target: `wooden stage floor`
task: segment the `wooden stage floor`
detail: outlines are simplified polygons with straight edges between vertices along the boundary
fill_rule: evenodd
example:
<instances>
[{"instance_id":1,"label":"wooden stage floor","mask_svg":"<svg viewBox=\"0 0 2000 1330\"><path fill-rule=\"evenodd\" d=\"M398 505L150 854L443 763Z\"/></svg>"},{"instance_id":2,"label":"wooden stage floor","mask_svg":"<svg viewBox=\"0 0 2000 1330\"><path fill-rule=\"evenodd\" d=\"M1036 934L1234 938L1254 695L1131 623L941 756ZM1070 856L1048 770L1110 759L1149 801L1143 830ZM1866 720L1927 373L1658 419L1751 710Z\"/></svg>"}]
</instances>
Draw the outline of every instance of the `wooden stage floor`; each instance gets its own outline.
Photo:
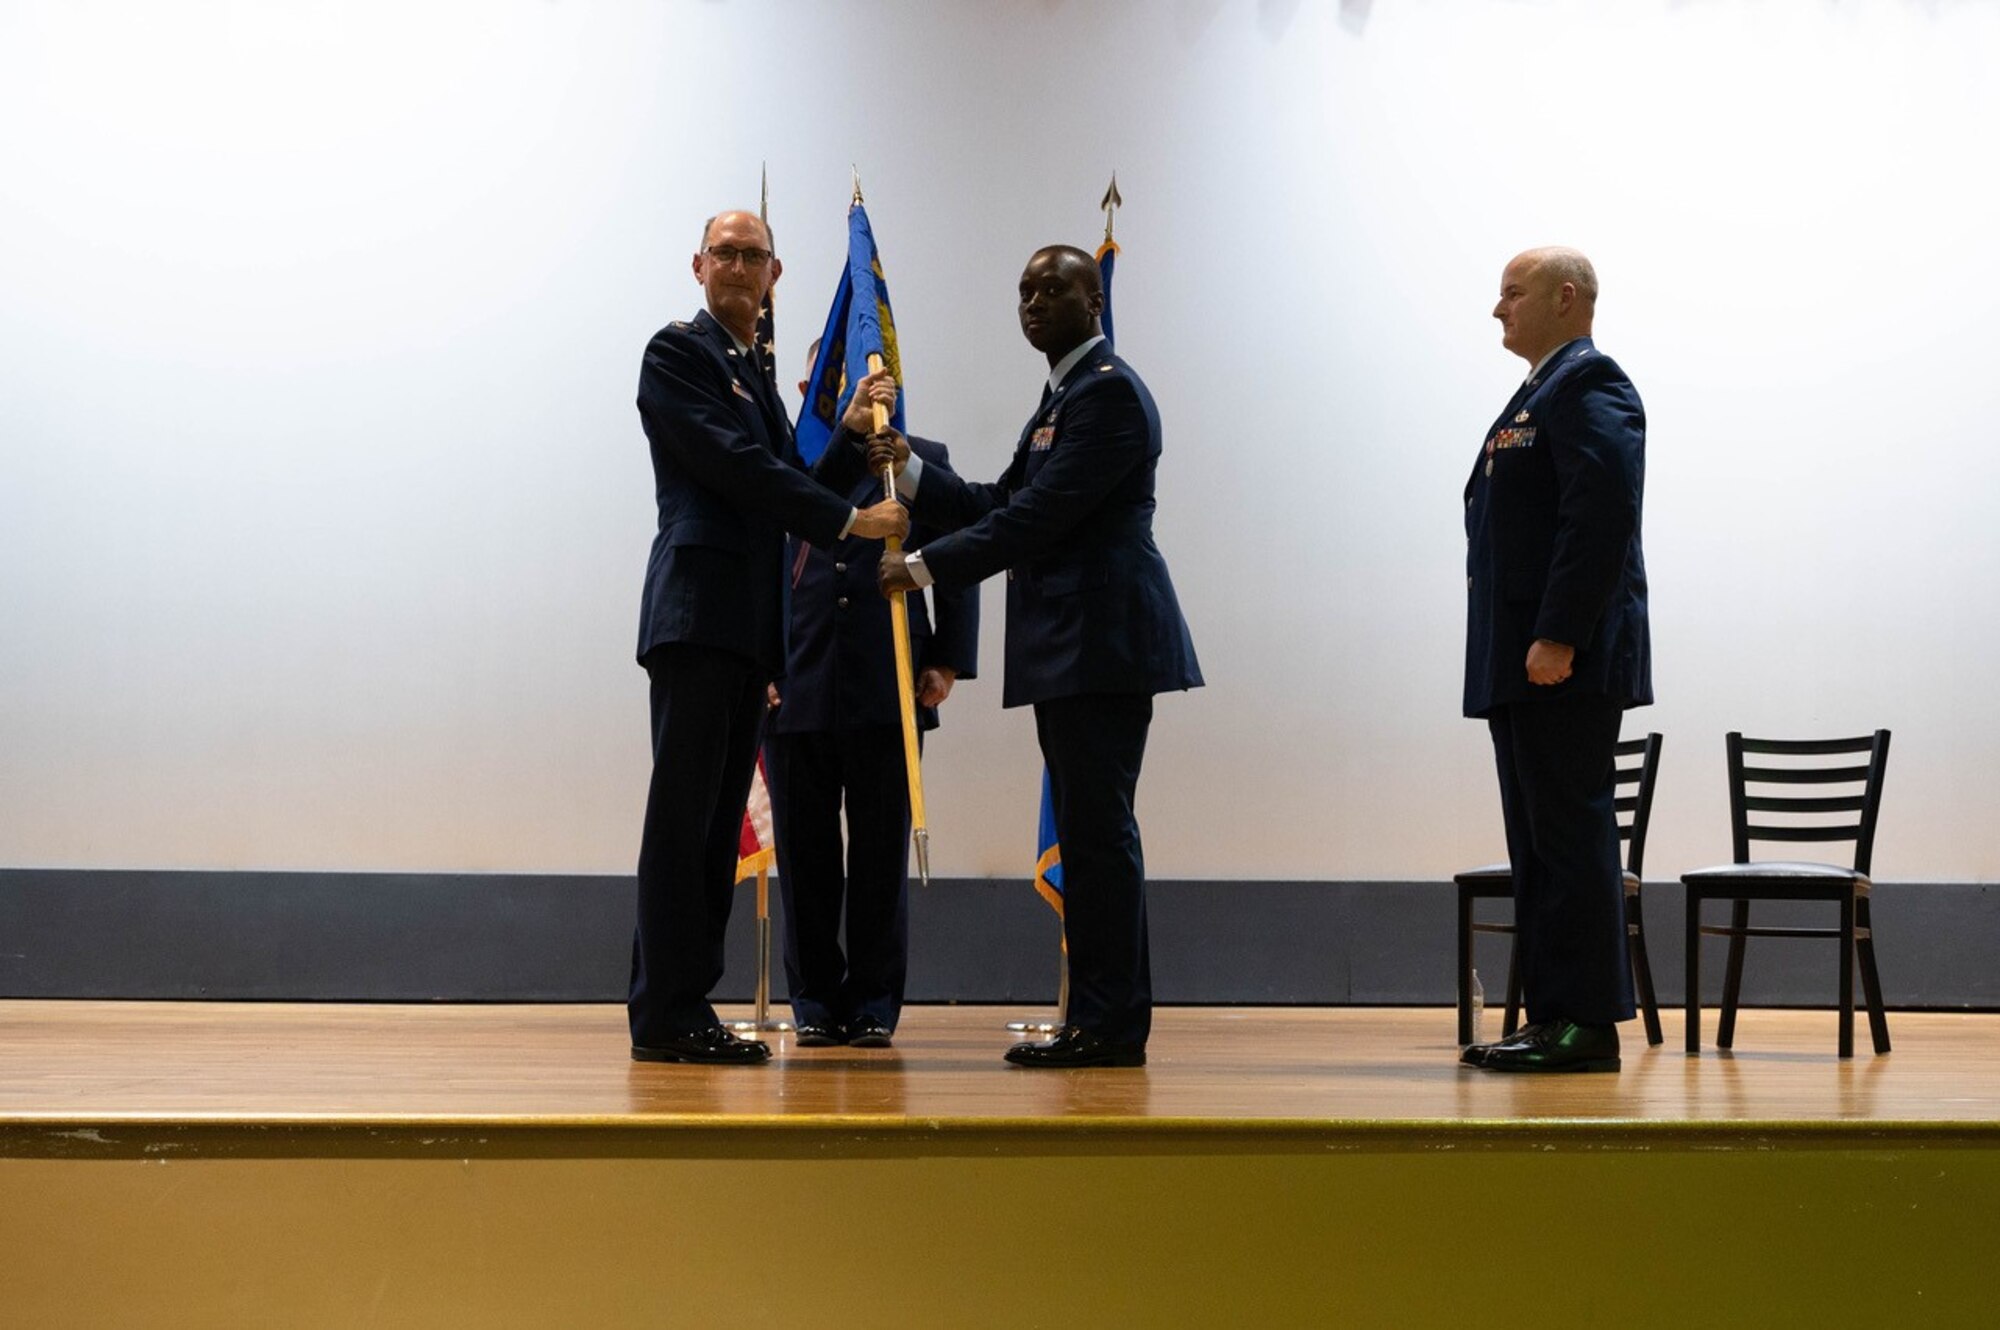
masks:
<instances>
[{"instance_id":1,"label":"wooden stage floor","mask_svg":"<svg viewBox=\"0 0 2000 1330\"><path fill-rule=\"evenodd\" d=\"M0 1324L91 1330L104 1326L692 1327L1381 1326L1992 1325L1990 1236L2000 1229L2000 1015L1891 1013L1895 1053L1837 1060L1831 1012L1746 1012L1735 1054L1684 1055L1673 1015L1660 1049L1630 1039L1618 1076L1510 1077L1458 1067L1451 1009L1163 1009L1144 1069L1042 1072L1007 1067L1004 1007L915 1007L890 1050L793 1049L760 1068L632 1064L619 1006L397 1006L9 1001L0 1013ZM1496 1298L1511 1260L1562 1265L1561 1300Z\"/></svg>"},{"instance_id":2,"label":"wooden stage floor","mask_svg":"<svg viewBox=\"0 0 2000 1330\"><path fill-rule=\"evenodd\" d=\"M1893 1054L1836 1059L1831 1012L1745 1011L1734 1052L1683 1053L1677 1015L1666 1015L1666 1044L1648 1049L1638 1024L1628 1026L1620 1075L1537 1077L1495 1075L1458 1066L1449 1009L1173 1008L1160 1010L1145 1069L1031 1072L1004 1065L1005 1020L1028 1013L1000 1007L921 1006L908 1009L892 1050L800 1049L772 1034L777 1058L765 1067L721 1068L631 1063L621 1007L602 1005L382 1005L1 1001L0 1126L18 1131L112 1124L475 1124L524 1126L951 1128L1079 1130L1427 1129L1580 1126L1696 1130L1746 1127L2000 1130L2000 1015L1892 1012Z\"/></svg>"}]
</instances>

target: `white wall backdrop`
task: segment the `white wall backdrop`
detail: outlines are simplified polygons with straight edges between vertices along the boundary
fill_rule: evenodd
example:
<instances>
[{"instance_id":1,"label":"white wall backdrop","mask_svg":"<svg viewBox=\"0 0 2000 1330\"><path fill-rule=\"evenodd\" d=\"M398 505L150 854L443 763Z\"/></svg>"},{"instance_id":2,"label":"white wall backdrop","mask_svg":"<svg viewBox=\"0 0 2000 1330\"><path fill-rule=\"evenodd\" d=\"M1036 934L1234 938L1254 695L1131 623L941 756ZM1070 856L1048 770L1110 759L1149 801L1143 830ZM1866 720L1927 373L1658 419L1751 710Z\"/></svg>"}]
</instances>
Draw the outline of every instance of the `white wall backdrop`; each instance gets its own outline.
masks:
<instances>
[{"instance_id":1,"label":"white wall backdrop","mask_svg":"<svg viewBox=\"0 0 2000 1330\"><path fill-rule=\"evenodd\" d=\"M1013 282L1032 248L1100 236L1095 205L1113 167L1126 199L1115 302L1122 350L1154 387L1167 426L1158 523L1210 685L1160 702L1141 805L1155 877L1419 878L1502 854L1485 728L1457 717L1463 604L1459 493L1486 423L1522 373L1487 317L1504 260L1532 243L1579 244L1600 266L1599 342L1633 373L1651 413L1647 532L1660 704L1632 722L1669 735L1652 867L1664 875L1726 853L1722 732L1897 732L1877 870L1885 877L1990 879L2000 874L1995 758L2000 748L1995 330L2000 324L1992 129L2000 122L2000 9L1968 0L1178 0L1174 3L463 2L418 4L0 3L0 865L627 872L634 858L647 764L644 677L630 659L652 512L650 468L631 398L646 337L699 305L687 264L705 214L754 200L765 160L781 254L780 355L791 364L821 323L842 250L850 162L859 165L896 299L915 430L949 441L963 471L998 474L1043 371L1014 324ZM998 708L1002 592L988 585L983 678L955 695L927 767L936 870L952 876L1027 872L1038 773L1029 717Z\"/></svg>"}]
</instances>

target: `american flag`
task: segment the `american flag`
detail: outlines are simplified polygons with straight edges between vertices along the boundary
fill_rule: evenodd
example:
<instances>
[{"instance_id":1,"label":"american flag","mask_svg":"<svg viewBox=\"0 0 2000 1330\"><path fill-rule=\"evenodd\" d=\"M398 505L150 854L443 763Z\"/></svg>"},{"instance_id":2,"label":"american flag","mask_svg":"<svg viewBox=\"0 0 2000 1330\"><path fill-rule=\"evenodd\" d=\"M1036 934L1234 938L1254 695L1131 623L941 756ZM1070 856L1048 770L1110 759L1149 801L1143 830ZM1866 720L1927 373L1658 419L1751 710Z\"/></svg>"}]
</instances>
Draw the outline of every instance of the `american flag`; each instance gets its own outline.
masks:
<instances>
[{"instance_id":1,"label":"american flag","mask_svg":"<svg viewBox=\"0 0 2000 1330\"><path fill-rule=\"evenodd\" d=\"M735 881L741 882L769 871L775 858L771 804L765 776L763 758L760 752L757 762L739 836L739 855Z\"/></svg>"}]
</instances>

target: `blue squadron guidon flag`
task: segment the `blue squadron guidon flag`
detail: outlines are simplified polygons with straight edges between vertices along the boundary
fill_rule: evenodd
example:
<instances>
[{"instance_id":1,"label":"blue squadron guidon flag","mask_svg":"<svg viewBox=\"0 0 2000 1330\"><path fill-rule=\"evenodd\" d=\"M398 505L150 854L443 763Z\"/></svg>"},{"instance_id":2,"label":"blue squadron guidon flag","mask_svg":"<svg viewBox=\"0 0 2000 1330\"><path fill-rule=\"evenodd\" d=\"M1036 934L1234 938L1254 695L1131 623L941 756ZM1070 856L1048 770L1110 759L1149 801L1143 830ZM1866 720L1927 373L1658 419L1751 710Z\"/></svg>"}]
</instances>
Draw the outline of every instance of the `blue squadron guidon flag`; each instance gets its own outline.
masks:
<instances>
[{"instance_id":1,"label":"blue squadron guidon flag","mask_svg":"<svg viewBox=\"0 0 2000 1330\"><path fill-rule=\"evenodd\" d=\"M906 432L904 382L888 289L864 205L856 201L849 209L849 255L830 308L796 428L797 445L805 466L812 467L824 452L860 379L866 374L869 354L879 354L900 389L889 423L897 432Z\"/></svg>"}]
</instances>

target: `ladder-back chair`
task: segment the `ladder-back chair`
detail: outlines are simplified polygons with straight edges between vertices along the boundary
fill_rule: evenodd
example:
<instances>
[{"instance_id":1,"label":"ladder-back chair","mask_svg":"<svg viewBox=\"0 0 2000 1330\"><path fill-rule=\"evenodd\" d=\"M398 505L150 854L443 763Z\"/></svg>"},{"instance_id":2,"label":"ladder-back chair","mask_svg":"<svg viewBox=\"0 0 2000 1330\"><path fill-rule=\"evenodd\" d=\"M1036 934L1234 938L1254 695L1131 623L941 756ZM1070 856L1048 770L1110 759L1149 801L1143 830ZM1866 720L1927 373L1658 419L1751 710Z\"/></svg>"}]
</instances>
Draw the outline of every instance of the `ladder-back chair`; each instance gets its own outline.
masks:
<instances>
[{"instance_id":1,"label":"ladder-back chair","mask_svg":"<svg viewBox=\"0 0 2000 1330\"><path fill-rule=\"evenodd\" d=\"M1663 741L1660 733L1648 733L1644 738L1621 741L1615 746L1616 805L1621 839L1627 845L1623 881L1627 939L1636 1000L1643 1015L1649 1045L1663 1043L1657 1004L1646 948L1641 903L1641 878L1646 840ZM1458 896L1457 959L1458 1042L1463 1046L1472 1042L1470 991L1473 967L1473 933L1515 934L1513 922L1474 920L1474 900L1513 897L1511 864L1499 863L1459 872L1454 878ZM1514 944L1510 944L1503 1038L1514 1033L1518 1023L1520 987Z\"/></svg>"},{"instance_id":2,"label":"ladder-back chair","mask_svg":"<svg viewBox=\"0 0 2000 1330\"><path fill-rule=\"evenodd\" d=\"M1700 1052L1700 938L1721 935L1730 939L1716 1044L1727 1050L1733 1043L1746 939L1753 937L1838 938L1838 1057L1853 1056L1854 976L1858 959L1875 1053L1891 1051L1873 944L1870 910L1872 850L1891 734L1884 728L1871 736L1826 740L1776 740L1747 738L1735 731L1726 736L1734 863L1686 873L1686 1052ZM1822 900L1839 906L1838 927L1750 927L1750 900ZM1798 861L1751 861L1751 842L1853 843L1850 866ZM1732 900L1731 922L1726 927L1702 924L1702 904L1711 898ZM1745 765L1745 756L1777 760ZM1810 793L1789 793L1799 786L1817 787ZM1848 786L1844 793L1828 793L1829 786Z\"/></svg>"}]
</instances>

